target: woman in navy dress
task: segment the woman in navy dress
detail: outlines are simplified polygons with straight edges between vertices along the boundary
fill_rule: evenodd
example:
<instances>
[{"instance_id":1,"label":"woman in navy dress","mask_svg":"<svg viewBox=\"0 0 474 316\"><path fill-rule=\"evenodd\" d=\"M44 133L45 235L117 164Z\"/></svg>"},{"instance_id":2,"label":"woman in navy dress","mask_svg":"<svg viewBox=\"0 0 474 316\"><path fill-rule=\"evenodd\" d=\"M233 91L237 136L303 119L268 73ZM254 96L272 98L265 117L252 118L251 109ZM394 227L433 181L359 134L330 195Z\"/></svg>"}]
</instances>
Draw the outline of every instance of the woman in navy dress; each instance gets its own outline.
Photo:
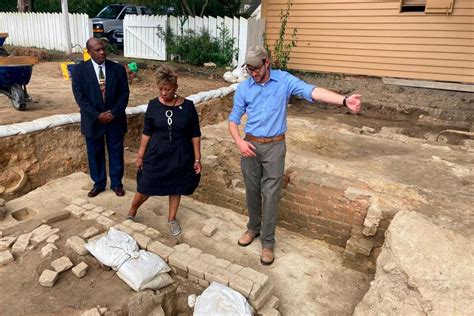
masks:
<instances>
[{"instance_id":1,"label":"woman in navy dress","mask_svg":"<svg viewBox=\"0 0 474 316\"><path fill-rule=\"evenodd\" d=\"M198 116L193 102L177 95L176 91L178 87L176 74L167 66L162 66L157 71L157 85L160 93L158 97L150 101L146 112L142 137L136 163L137 171L137 190L128 214L128 218L133 220L139 207L151 196L169 196L169 206L168 225L171 235L178 236L181 232L181 228L176 218L181 196L193 194L200 181L201 165L200 137L201 135Z\"/></svg>"}]
</instances>

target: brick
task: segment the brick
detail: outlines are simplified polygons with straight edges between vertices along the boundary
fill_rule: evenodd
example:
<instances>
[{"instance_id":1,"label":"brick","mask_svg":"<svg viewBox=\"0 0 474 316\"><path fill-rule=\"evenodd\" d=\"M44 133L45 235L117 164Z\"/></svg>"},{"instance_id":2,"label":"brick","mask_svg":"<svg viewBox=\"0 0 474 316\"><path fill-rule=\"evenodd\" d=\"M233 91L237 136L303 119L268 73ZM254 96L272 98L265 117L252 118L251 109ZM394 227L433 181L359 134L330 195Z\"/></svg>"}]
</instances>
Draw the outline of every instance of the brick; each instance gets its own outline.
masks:
<instances>
[{"instance_id":1,"label":"brick","mask_svg":"<svg viewBox=\"0 0 474 316\"><path fill-rule=\"evenodd\" d=\"M254 300L259 296L262 291L262 286L257 283L253 283L252 288L252 289L249 296L249 300Z\"/></svg>"},{"instance_id":2,"label":"brick","mask_svg":"<svg viewBox=\"0 0 474 316\"><path fill-rule=\"evenodd\" d=\"M7 237L0 238L0 251L8 249L14 243L17 237L9 236Z\"/></svg>"},{"instance_id":3,"label":"brick","mask_svg":"<svg viewBox=\"0 0 474 316\"><path fill-rule=\"evenodd\" d=\"M372 250L374 246L374 243L370 240L365 239L361 238L353 238L355 237L351 238L347 241L347 247L345 248L350 248L354 250L354 252L362 254L365 256L370 256Z\"/></svg>"},{"instance_id":4,"label":"brick","mask_svg":"<svg viewBox=\"0 0 474 316\"><path fill-rule=\"evenodd\" d=\"M102 207L96 207L94 208L90 211L101 214L102 213L106 210Z\"/></svg>"},{"instance_id":5,"label":"brick","mask_svg":"<svg viewBox=\"0 0 474 316\"><path fill-rule=\"evenodd\" d=\"M178 244L173 247L176 251L185 252L186 252L191 248L188 244L184 243L180 243L182 244Z\"/></svg>"},{"instance_id":6,"label":"brick","mask_svg":"<svg viewBox=\"0 0 474 316\"><path fill-rule=\"evenodd\" d=\"M102 215L100 215L100 216L96 218L96 222L101 226L105 228L107 230L115 225L115 222L112 220Z\"/></svg>"},{"instance_id":7,"label":"brick","mask_svg":"<svg viewBox=\"0 0 474 316\"><path fill-rule=\"evenodd\" d=\"M89 253L88 250L84 247L85 243L85 241L81 238L77 236L71 236L66 242L66 246L71 248L79 255L85 255Z\"/></svg>"},{"instance_id":8,"label":"brick","mask_svg":"<svg viewBox=\"0 0 474 316\"><path fill-rule=\"evenodd\" d=\"M279 307L280 300L276 296L272 295L267 301L265 305L265 307L269 307L271 308L278 309Z\"/></svg>"},{"instance_id":9,"label":"brick","mask_svg":"<svg viewBox=\"0 0 474 316\"><path fill-rule=\"evenodd\" d=\"M73 263L71 261L67 256L63 256L51 262L51 266L56 272L60 273L69 269L72 267L73 267Z\"/></svg>"},{"instance_id":10,"label":"brick","mask_svg":"<svg viewBox=\"0 0 474 316\"><path fill-rule=\"evenodd\" d=\"M46 242L49 243L53 243L60 239L59 235L55 234L53 235L52 235L46 239Z\"/></svg>"},{"instance_id":11,"label":"brick","mask_svg":"<svg viewBox=\"0 0 474 316\"><path fill-rule=\"evenodd\" d=\"M145 235L153 239L159 238L161 235L161 233L157 230L153 228L150 227L146 229L144 233L145 233Z\"/></svg>"},{"instance_id":12,"label":"brick","mask_svg":"<svg viewBox=\"0 0 474 316\"><path fill-rule=\"evenodd\" d=\"M107 210L105 211L101 214L107 217L113 216L115 213L115 211L111 210Z\"/></svg>"},{"instance_id":13,"label":"brick","mask_svg":"<svg viewBox=\"0 0 474 316\"><path fill-rule=\"evenodd\" d=\"M30 240L33 245L37 245L42 242L44 241L51 236L59 232L61 230L58 228L52 229L48 228L50 229L45 229L41 231L40 231L35 234L35 229L32 233L32 236Z\"/></svg>"},{"instance_id":14,"label":"brick","mask_svg":"<svg viewBox=\"0 0 474 316\"><path fill-rule=\"evenodd\" d=\"M231 273L230 275L229 282L229 286L240 293L247 299L250 295L252 289L253 283L252 281L237 274Z\"/></svg>"},{"instance_id":15,"label":"brick","mask_svg":"<svg viewBox=\"0 0 474 316\"><path fill-rule=\"evenodd\" d=\"M189 280L197 284L199 284L199 280L201 280L197 277L188 273L188 276L187 276Z\"/></svg>"},{"instance_id":16,"label":"brick","mask_svg":"<svg viewBox=\"0 0 474 316\"><path fill-rule=\"evenodd\" d=\"M216 257L213 255L208 254L204 253L198 258L201 260L206 263L210 265L213 265L216 260Z\"/></svg>"},{"instance_id":17,"label":"brick","mask_svg":"<svg viewBox=\"0 0 474 316\"><path fill-rule=\"evenodd\" d=\"M253 269L246 267L245 267L238 273L242 276L253 281L254 282L258 284L262 287L264 287L268 284L269 280L268 276L262 273L258 272Z\"/></svg>"},{"instance_id":18,"label":"brick","mask_svg":"<svg viewBox=\"0 0 474 316\"><path fill-rule=\"evenodd\" d=\"M80 206L90 203L86 200L81 198L76 198L78 199L74 199L71 203L71 204L79 206Z\"/></svg>"},{"instance_id":19,"label":"brick","mask_svg":"<svg viewBox=\"0 0 474 316\"><path fill-rule=\"evenodd\" d=\"M88 265L84 262L79 263L79 264L72 268L72 272L76 277L81 278L85 276L88 270Z\"/></svg>"},{"instance_id":20,"label":"brick","mask_svg":"<svg viewBox=\"0 0 474 316\"><path fill-rule=\"evenodd\" d=\"M99 229L97 227L91 226L93 227L90 227L78 234L78 236L84 239L88 239L100 233Z\"/></svg>"},{"instance_id":21,"label":"brick","mask_svg":"<svg viewBox=\"0 0 474 316\"><path fill-rule=\"evenodd\" d=\"M188 272L188 270L187 266L194 258L183 252L176 251L171 254L168 256L169 264L184 271Z\"/></svg>"},{"instance_id":22,"label":"brick","mask_svg":"<svg viewBox=\"0 0 474 316\"><path fill-rule=\"evenodd\" d=\"M87 210L85 211L92 211L94 208L98 207L97 206L91 203L88 203L81 206L85 209Z\"/></svg>"},{"instance_id":23,"label":"brick","mask_svg":"<svg viewBox=\"0 0 474 316\"><path fill-rule=\"evenodd\" d=\"M220 258L216 259L216 260L213 265L217 267L224 268L222 269L227 269L231 264L231 262L228 262L230 261L223 259Z\"/></svg>"},{"instance_id":24,"label":"brick","mask_svg":"<svg viewBox=\"0 0 474 316\"><path fill-rule=\"evenodd\" d=\"M12 253L16 255L20 254L26 251L29 244L30 239L32 235L32 233L28 233L26 234L20 235L12 247Z\"/></svg>"},{"instance_id":25,"label":"brick","mask_svg":"<svg viewBox=\"0 0 474 316\"><path fill-rule=\"evenodd\" d=\"M229 271L222 268L217 267L213 266L209 266L207 270L206 268L205 275L205 280L206 280L210 283L215 282L213 281L218 282L227 286L229 285L229 281L231 273Z\"/></svg>"},{"instance_id":26,"label":"brick","mask_svg":"<svg viewBox=\"0 0 474 316\"><path fill-rule=\"evenodd\" d=\"M165 245L158 241L153 241L147 246L147 250L154 253L158 255L164 260L169 263L169 257L174 251L175 253L175 249L172 248Z\"/></svg>"},{"instance_id":27,"label":"brick","mask_svg":"<svg viewBox=\"0 0 474 316\"><path fill-rule=\"evenodd\" d=\"M134 231L129 227L122 224L117 224L113 227L116 229L126 233L129 235L132 235Z\"/></svg>"},{"instance_id":28,"label":"brick","mask_svg":"<svg viewBox=\"0 0 474 316\"><path fill-rule=\"evenodd\" d=\"M55 283L58 278L58 272L46 269L46 270L43 271L39 279L39 282L42 286L47 287L52 287Z\"/></svg>"},{"instance_id":29,"label":"brick","mask_svg":"<svg viewBox=\"0 0 474 316\"><path fill-rule=\"evenodd\" d=\"M0 266L3 266L8 264L14 261L14 257L13 256L10 252L11 251L8 250L0 252Z\"/></svg>"},{"instance_id":30,"label":"brick","mask_svg":"<svg viewBox=\"0 0 474 316\"><path fill-rule=\"evenodd\" d=\"M98 308L94 308L87 310L81 313L80 316L101 316L102 314L100 312Z\"/></svg>"},{"instance_id":31,"label":"brick","mask_svg":"<svg viewBox=\"0 0 474 316\"><path fill-rule=\"evenodd\" d=\"M217 230L217 227L215 225L208 223L202 229L202 234L207 237L212 237Z\"/></svg>"},{"instance_id":32,"label":"brick","mask_svg":"<svg viewBox=\"0 0 474 316\"><path fill-rule=\"evenodd\" d=\"M49 243L41 249L41 256L45 258L48 257L53 254L55 250L59 250L58 249L53 243Z\"/></svg>"},{"instance_id":33,"label":"brick","mask_svg":"<svg viewBox=\"0 0 474 316\"><path fill-rule=\"evenodd\" d=\"M67 219L68 218L71 216L71 212L67 210L63 210L61 211L60 211L52 213L46 215L41 218L42 222L46 224L50 224Z\"/></svg>"},{"instance_id":34,"label":"brick","mask_svg":"<svg viewBox=\"0 0 474 316\"><path fill-rule=\"evenodd\" d=\"M256 299L250 300L250 303L255 310L259 310L263 307L266 302L270 297L272 295L273 289L274 288L273 284L269 283L268 285L263 288L261 292L257 297Z\"/></svg>"},{"instance_id":35,"label":"brick","mask_svg":"<svg viewBox=\"0 0 474 316\"><path fill-rule=\"evenodd\" d=\"M100 216L100 214L90 211L85 211L82 216L81 219L84 220L94 220Z\"/></svg>"},{"instance_id":36,"label":"brick","mask_svg":"<svg viewBox=\"0 0 474 316\"><path fill-rule=\"evenodd\" d=\"M211 284L209 282L203 279L199 279L199 285L206 288Z\"/></svg>"},{"instance_id":37,"label":"brick","mask_svg":"<svg viewBox=\"0 0 474 316\"><path fill-rule=\"evenodd\" d=\"M137 223L132 221L129 226L135 231L143 233L148 229L148 226L144 225L145 224Z\"/></svg>"},{"instance_id":38,"label":"brick","mask_svg":"<svg viewBox=\"0 0 474 316\"><path fill-rule=\"evenodd\" d=\"M243 266L240 265L235 263L232 263L228 268L230 272L237 274L238 273L243 269Z\"/></svg>"},{"instance_id":39,"label":"brick","mask_svg":"<svg viewBox=\"0 0 474 316\"><path fill-rule=\"evenodd\" d=\"M188 272L179 268L175 267L174 270L175 274L176 274L181 277L186 278L188 278L189 275Z\"/></svg>"},{"instance_id":40,"label":"brick","mask_svg":"<svg viewBox=\"0 0 474 316\"><path fill-rule=\"evenodd\" d=\"M81 218L82 216L86 211L85 209L77 205L72 204L68 206L63 210L65 211L69 211L72 216L76 218Z\"/></svg>"},{"instance_id":41,"label":"brick","mask_svg":"<svg viewBox=\"0 0 474 316\"><path fill-rule=\"evenodd\" d=\"M197 259L193 259L187 264L189 274L193 275L202 279L204 279L205 271L208 269L209 265L201 260Z\"/></svg>"},{"instance_id":42,"label":"brick","mask_svg":"<svg viewBox=\"0 0 474 316\"><path fill-rule=\"evenodd\" d=\"M136 232L135 231L132 235L132 236L138 244L140 248L144 249L146 250L149 243L151 242L151 238L140 233Z\"/></svg>"},{"instance_id":43,"label":"brick","mask_svg":"<svg viewBox=\"0 0 474 316\"><path fill-rule=\"evenodd\" d=\"M192 247L187 251L186 252L187 254L195 258L197 258L203 253L202 250L197 248Z\"/></svg>"},{"instance_id":44,"label":"brick","mask_svg":"<svg viewBox=\"0 0 474 316\"><path fill-rule=\"evenodd\" d=\"M277 309L269 307L270 306L264 306L264 307L257 311L257 316L279 316L281 315L279 311Z\"/></svg>"},{"instance_id":45,"label":"brick","mask_svg":"<svg viewBox=\"0 0 474 316\"><path fill-rule=\"evenodd\" d=\"M88 242L92 242L106 236L107 234L105 231L104 233L94 236L88 239Z\"/></svg>"}]
</instances>

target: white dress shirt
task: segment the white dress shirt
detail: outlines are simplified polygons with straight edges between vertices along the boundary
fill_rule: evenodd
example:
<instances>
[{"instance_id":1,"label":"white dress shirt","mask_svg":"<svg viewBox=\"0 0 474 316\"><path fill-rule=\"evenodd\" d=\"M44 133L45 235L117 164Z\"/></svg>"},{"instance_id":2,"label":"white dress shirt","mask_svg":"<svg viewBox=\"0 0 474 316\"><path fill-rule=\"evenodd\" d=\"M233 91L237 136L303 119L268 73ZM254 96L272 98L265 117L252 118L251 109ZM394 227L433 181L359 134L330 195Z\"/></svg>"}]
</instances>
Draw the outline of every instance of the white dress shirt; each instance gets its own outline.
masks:
<instances>
[{"instance_id":1,"label":"white dress shirt","mask_svg":"<svg viewBox=\"0 0 474 316\"><path fill-rule=\"evenodd\" d=\"M104 80L106 80L106 71L105 62L104 62L100 65L96 63L92 58L91 60L94 67L95 72L97 80L100 82L99 77L99 65L100 67L101 65L104 76Z\"/></svg>"}]
</instances>

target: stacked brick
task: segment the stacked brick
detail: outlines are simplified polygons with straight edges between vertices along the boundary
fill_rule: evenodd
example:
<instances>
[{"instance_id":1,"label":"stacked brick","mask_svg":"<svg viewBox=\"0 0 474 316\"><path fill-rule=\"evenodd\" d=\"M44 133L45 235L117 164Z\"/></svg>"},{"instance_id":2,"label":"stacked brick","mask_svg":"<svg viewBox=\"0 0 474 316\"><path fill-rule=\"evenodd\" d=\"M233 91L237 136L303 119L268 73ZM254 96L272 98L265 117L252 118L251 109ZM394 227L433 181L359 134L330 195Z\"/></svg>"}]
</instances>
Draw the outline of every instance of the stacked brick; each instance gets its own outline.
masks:
<instances>
[{"instance_id":1,"label":"stacked brick","mask_svg":"<svg viewBox=\"0 0 474 316\"><path fill-rule=\"evenodd\" d=\"M265 308L269 315L274 311L278 314L277 308L279 300L273 294L273 285L265 274L260 273L250 268L241 266L210 254L203 253L200 249L192 247L184 243L170 247L156 240L160 233L140 223L137 223L127 220L113 227L132 235L141 248L154 253L163 258L170 266L173 272L180 277L187 278L191 281L204 287L209 286L211 282L215 281L230 287L242 294L257 311Z\"/></svg>"}]
</instances>

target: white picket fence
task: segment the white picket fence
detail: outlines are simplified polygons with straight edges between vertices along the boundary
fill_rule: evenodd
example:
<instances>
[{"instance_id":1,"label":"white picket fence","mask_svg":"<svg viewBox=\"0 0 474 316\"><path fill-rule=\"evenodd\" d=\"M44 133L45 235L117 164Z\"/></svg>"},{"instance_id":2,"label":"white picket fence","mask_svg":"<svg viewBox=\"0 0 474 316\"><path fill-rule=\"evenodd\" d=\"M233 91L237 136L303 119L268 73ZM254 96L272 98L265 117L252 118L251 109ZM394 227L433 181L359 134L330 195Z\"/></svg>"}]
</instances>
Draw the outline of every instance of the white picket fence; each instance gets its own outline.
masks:
<instances>
[{"instance_id":1,"label":"white picket fence","mask_svg":"<svg viewBox=\"0 0 474 316\"><path fill-rule=\"evenodd\" d=\"M246 51L248 47L255 45L263 45L263 34L265 26L265 19L251 19L223 17L202 17L146 16L126 15L124 21L124 53L125 57L143 58L161 60L166 60L166 49L163 36L168 24L174 34L181 35L189 30L198 34L204 30L208 31L212 37L219 37L224 27L228 30L230 35L234 38L234 46L238 51L238 59L234 60L234 64L243 64Z\"/></svg>"},{"instance_id":2,"label":"white picket fence","mask_svg":"<svg viewBox=\"0 0 474 316\"><path fill-rule=\"evenodd\" d=\"M60 51L67 51L64 16L60 13L22 13L0 12L0 32L5 32L10 33L5 44L20 46L59 50ZM92 24L86 14L69 14L69 18L71 37L71 46L78 44L83 48L88 38L92 37ZM76 46L73 50L75 52L81 52L80 48Z\"/></svg>"}]
</instances>

